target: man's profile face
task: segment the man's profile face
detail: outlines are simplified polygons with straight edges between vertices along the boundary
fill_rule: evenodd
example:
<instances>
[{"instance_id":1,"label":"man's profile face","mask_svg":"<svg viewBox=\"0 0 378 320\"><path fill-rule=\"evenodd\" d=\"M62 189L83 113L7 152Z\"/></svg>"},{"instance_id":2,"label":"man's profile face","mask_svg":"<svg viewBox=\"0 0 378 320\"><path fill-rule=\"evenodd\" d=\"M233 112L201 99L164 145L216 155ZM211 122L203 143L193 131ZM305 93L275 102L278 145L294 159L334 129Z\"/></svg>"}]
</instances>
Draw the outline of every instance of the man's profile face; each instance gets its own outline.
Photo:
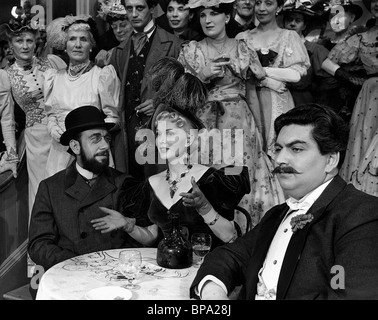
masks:
<instances>
[{"instance_id":1,"label":"man's profile face","mask_svg":"<svg viewBox=\"0 0 378 320\"><path fill-rule=\"evenodd\" d=\"M252 18L253 17L255 2L255 0L236 0L235 3L234 7L236 11L237 14L242 18L246 20L248 20Z\"/></svg>"},{"instance_id":2,"label":"man's profile face","mask_svg":"<svg viewBox=\"0 0 378 320\"><path fill-rule=\"evenodd\" d=\"M92 129L90 130L83 131L79 140L80 148L80 153L78 156L78 162L83 168L96 174L101 173L105 168L109 166L109 153L111 137L106 129Z\"/></svg>"},{"instance_id":3,"label":"man's profile face","mask_svg":"<svg viewBox=\"0 0 378 320\"><path fill-rule=\"evenodd\" d=\"M136 31L141 32L145 29L144 28L149 22L152 18L152 12L153 8L149 8L146 1L144 0L126 0L125 2L125 6L127 13L128 19L130 22L132 26Z\"/></svg>"},{"instance_id":4,"label":"man's profile face","mask_svg":"<svg viewBox=\"0 0 378 320\"><path fill-rule=\"evenodd\" d=\"M277 137L275 145L275 155L274 153L275 166L288 169L292 169L293 173L277 173L277 177L284 192L288 195L296 199L301 198L325 182L326 176L333 168L328 164L329 160L329 155L322 155L319 150L318 146L312 135L313 125L301 125L291 124L282 128Z\"/></svg>"}]
</instances>

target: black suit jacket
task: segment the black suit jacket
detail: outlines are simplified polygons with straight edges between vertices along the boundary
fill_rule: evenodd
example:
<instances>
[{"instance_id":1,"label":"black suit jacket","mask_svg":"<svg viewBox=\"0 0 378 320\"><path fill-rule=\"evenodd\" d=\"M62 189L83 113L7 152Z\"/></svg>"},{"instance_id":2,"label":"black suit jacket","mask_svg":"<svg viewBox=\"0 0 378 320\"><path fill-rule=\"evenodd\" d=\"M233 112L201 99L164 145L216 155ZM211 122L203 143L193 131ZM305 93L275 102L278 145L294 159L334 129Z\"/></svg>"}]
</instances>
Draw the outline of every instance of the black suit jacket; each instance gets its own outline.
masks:
<instances>
[{"instance_id":1,"label":"black suit jacket","mask_svg":"<svg viewBox=\"0 0 378 320\"><path fill-rule=\"evenodd\" d=\"M121 130L117 135L115 139L115 145L113 150L115 165L118 171L133 174L129 170L127 161L128 157L128 152L127 133L125 119L125 112L126 106L124 105L126 100L125 93L125 88L127 81L127 72L129 63L130 51L132 39L132 33L119 46L115 47L112 53L110 64L113 65L121 82L120 103ZM144 102L148 99L152 99L154 92L151 86L151 75L149 72L150 68L158 61L162 58L167 57L177 58L180 52L182 40L181 40L168 32L157 26L151 45L146 61L143 78L141 86L140 101ZM147 122L149 119L142 119Z\"/></svg>"},{"instance_id":2,"label":"black suit jacket","mask_svg":"<svg viewBox=\"0 0 378 320\"><path fill-rule=\"evenodd\" d=\"M279 277L277 289L277 299L378 299L378 198L359 191L352 185L348 184L337 175L309 210L315 218L303 228L294 233L289 243L284 259ZM269 210L258 225L243 237L233 243L217 248L207 255L191 286L191 296L194 297L194 289L206 275L212 275L223 281L230 293L235 286L243 285L239 299L254 299L256 294L258 278L258 273L263 264L273 238L289 207L284 203ZM341 266L345 272L345 289L332 289L331 284L332 278L341 275L333 266Z\"/></svg>"},{"instance_id":3,"label":"black suit jacket","mask_svg":"<svg viewBox=\"0 0 378 320\"><path fill-rule=\"evenodd\" d=\"M124 182L133 183L134 179L130 176L119 172L110 167L98 177L95 184L90 188L76 170L75 161L69 167L46 179L40 183L33 208L30 222L28 251L32 260L37 264L43 266L45 270L60 262L75 256L101 250L141 246L122 230L115 230L109 233L103 233L94 229L90 221L107 215L99 210L99 206L117 210L118 206L119 189ZM137 224L150 225L147 215L144 222L142 217L137 220Z\"/></svg>"}]
</instances>

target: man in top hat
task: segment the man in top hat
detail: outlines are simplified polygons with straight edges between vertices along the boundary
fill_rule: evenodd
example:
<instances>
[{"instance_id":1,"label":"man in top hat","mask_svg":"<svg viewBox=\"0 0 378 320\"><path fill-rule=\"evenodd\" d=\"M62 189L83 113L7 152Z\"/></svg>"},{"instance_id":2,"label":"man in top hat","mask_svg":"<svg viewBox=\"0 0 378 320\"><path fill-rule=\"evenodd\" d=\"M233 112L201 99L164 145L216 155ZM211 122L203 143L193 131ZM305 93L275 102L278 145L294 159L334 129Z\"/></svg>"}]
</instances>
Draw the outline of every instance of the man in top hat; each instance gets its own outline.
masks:
<instances>
[{"instance_id":1,"label":"man in top hat","mask_svg":"<svg viewBox=\"0 0 378 320\"><path fill-rule=\"evenodd\" d=\"M32 212L30 224L28 250L31 258L37 265L41 265L45 270L62 261L79 255L101 250L138 246L137 242L133 240L121 229L106 233L94 230L90 221L104 216L99 207L117 209L118 188L124 183L133 183L133 177L121 173L108 166L109 162L109 145L111 137L108 131L114 124L110 123L105 123L103 114L95 106L84 106L73 110L67 116L65 120L66 131L62 135L60 141L62 145L69 145L69 151L76 156L76 160L69 167L42 181L39 186ZM136 222L143 225L150 224L147 218L136 218Z\"/></svg>"},{"instance_id":2,"label":"man in top hat","mask_svg":"<svg viewBox=\"0 0 378 320\"><path fill-rule=\"evenodd\" d=\"M125 0L125 6L128 18L133 28L133 33L126 38L120 45L114 48L110 62L114 66L121 81L120 105L121 109L121 131L116 137L113 151L116 168L123 172L132 173L135 178L143 179L157 172L158 168L154 165L141 165L136 160L135 153L140 143L135 136L137 131L147 123L153 113L154 109L152 100L154 92L151 87L149 69L159 60L164 57L172 57L177 58L181 47L182 40L156 25L153 16L155 8L158 4L158 0Z\"/></svg>"}]
</instances>

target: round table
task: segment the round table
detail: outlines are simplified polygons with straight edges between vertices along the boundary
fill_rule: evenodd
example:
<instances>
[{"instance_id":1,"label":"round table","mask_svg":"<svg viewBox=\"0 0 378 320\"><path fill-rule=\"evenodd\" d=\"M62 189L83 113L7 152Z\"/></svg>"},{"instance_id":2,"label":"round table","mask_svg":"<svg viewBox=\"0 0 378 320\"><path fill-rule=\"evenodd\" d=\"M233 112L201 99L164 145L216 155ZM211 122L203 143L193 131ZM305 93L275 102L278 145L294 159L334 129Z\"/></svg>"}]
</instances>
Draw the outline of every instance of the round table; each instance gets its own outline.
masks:
<instances>
[{"instance_id":1,"label":"round table","mask_svg":"<svg viewBox=\"0 0 378 320\"><path fill-rule=\"evenodd\" d=\"M120 279L121 273L117 270L119 252L123 250L129 250L128 249L118 249L94 252L72 258L57 264L48 270L41 278L36 299L39 300L81 300L85 299L85 295L89 290L105 286L122 286L128 282L124 279ZM193 267L182 269L168 269L158 266L156 262L156 248L137 248L142 254L143 263L141 271L134 283L139 285L140 289L136 290L132 290L132 296L131 300L189 300L189 288L199 268ZM194 256L194 264L198 258Z\"/></svg>"}]
</instances>

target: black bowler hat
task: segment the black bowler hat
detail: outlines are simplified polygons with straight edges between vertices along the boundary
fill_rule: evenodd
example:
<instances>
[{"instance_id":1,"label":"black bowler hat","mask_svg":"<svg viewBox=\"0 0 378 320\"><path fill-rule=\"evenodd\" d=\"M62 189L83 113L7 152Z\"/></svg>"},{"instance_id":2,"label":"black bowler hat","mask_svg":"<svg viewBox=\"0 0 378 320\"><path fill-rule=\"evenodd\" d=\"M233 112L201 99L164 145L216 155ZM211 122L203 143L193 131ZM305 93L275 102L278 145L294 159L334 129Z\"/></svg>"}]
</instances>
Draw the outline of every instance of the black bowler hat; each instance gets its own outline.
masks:
<instances>
[{"instance_id":1,"label":"black bowler hat","mask_svg":"<svg viewBox=\"0 0 378 320\"><path fill-rule=\"evenodd\" d=\"M77 134L86 130L97 128L104 128L109 130L116 124L112 123L106 123L104 120L104 116L102 112L96 107L92 106L83 106L73 110L66 115L65 121L66 131L62 135L60 139L60 143L65 146L69 145L70 140L74 138Z\"/></svg>"}]
</instances>

